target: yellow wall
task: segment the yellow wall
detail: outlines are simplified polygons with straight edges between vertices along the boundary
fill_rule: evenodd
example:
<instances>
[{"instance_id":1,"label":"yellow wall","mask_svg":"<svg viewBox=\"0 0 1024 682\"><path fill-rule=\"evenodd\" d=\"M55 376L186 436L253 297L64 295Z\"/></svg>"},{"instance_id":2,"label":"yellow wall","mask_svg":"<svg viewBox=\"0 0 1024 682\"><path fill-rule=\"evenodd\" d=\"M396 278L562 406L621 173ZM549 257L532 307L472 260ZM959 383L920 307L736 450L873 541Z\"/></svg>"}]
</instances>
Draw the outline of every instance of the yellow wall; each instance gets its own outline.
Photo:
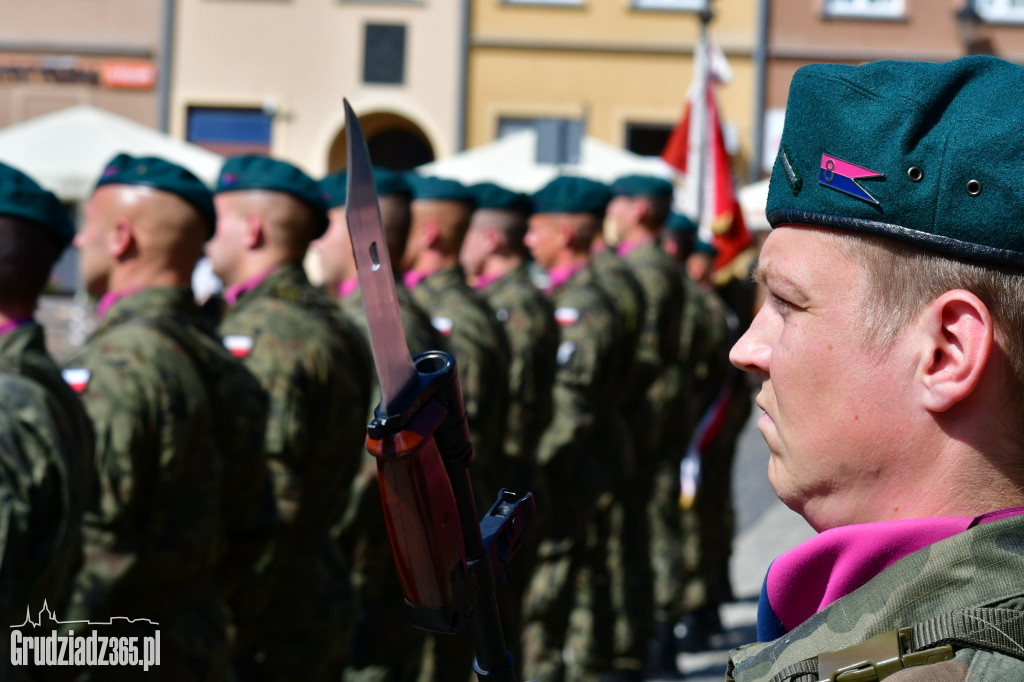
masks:
<instances>
[{"instance_id":1,"label":"yellow wall","mask_svg":"<svg viewBox=\"0 0 1024 682\"><path fill-rule=\"evenodd\" d=\"M692 12L662 12L630 10L630 0L587 0L583 8L508 5L496 0L474 0L468 76L467 146L472 147L495 139L500 117L587 117L587 134L619 147L626 144L626 123L673 124L678 120L693 76L692 50L699 35L699 19ZM720 0L710 30L711 38L726 50L734 80L718 90L723 120L739 127L743 157L749 157L753 138L754 76L752 57L757 21L755 0Z\"/></svg>"}]
</instances>

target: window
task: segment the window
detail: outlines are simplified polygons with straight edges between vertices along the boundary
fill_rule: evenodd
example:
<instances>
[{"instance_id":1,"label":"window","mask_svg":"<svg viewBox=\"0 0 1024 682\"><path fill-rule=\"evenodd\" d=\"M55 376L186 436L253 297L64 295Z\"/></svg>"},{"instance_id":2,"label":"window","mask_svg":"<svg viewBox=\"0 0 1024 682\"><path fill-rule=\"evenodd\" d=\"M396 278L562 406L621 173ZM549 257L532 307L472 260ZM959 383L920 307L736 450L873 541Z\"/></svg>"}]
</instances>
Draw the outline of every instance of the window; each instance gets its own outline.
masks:
<instances>
[{"instance_id":1,"label":"window","mask_svg":"<svg viewBox=\"0 0 1024 682\"><path fill-rule=\"evenodd\" d=\"M499 119L498 138L527 130L535 130L537 135L536 163L565 164L579 164L581 146L584 133L584 121L580 119L548 118L504 118Z\"/></svg>"},{"instance_id":2,"label":"window","mask_svg":"<svg viewBox=\"0 0 1024 682\"><path fill-rule=\"evenodd\" d=\"M402 25L367 24L365 28L363 81L367 83L401 85L404 81L406 27Z\"/></svg>"},{"instance_id":3,"label":"window","mask_svg":"<svg viewBox=\"0 0 1024 682\"><path fill-rule=\"evenodd\" d=\"M261 109L233 108L188 107L186 139L190 142L225 156L244 154L269 154L271 145L272 115Z\"/></svg>"},{"instance_id":4,"label":"window","mask_svg":"<svg viewBox=\"0 0 1024 682\"><path fill-rule=\"evenodd\" d=\"M635 9L650 10L701 11L707 8L708 4L708 0L632 0L632 7Z\"/></svg>"},{"instance_id":5,"label":"window","mask_svg":"<svg viewBox=\"0 0 1024 682\"><path fill-rule=\"evenodd\" d=\"M665 147L673 129L674 124L644 124L626 123L626 149L636 154L644 156L660 156Z\"/></svg>"},{"instance_id":6,"label":"window","mask_svg":"<svg viewBox=\"0 0 1024 682\"><path fill-rule=\"evenodd\" d=\"M1024 23L1024 0L974 0L974 6L979 16L986 21L997 23L1001 22Z\"/></svg>"},{"instance_id":7,"label":"window","mask_svg":"<svg viewBox=\"0 0 1024 682\"><path fill-rule=\"evenodd\" d=\"M905 13L905 0L826 0L825 15L831 17L870 18L902 18Z\"/></svg>"}]
</instances>

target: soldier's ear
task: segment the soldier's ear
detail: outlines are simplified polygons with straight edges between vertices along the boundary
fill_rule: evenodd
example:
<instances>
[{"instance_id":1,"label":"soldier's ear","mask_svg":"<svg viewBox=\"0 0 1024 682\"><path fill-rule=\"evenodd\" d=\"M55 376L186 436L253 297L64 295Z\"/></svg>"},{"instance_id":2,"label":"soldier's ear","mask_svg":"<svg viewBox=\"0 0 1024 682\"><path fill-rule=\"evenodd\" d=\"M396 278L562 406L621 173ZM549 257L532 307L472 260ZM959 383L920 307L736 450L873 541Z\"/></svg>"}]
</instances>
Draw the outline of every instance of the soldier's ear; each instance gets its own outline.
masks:
<instances>
[{"instance_id":1,"label":"soldier's ear","mask_svg":"<svg viewBox=\"0 0 1024 682\"><path fill-rule=\"evenodd\" d=\"M135 239L131 222L127 217L123 216L117 219L114 226L109 235L109 246L110 254L114 259L118 259L122 258L130 252L135 246Z\"/></svg>"},{"instance_id":2,"label":"soldier's ear","mask_svg":"<svg viewBox=\"0 0 1024 682\"><path fill-rule=\"evenodd\" d=\"M913 332L913 338L918 350L919 364L918 375L923 392L923 405L932 412L945 412L972 395L982 380L994 345L994 325L987 307L976 295L964 290L952 290L944 293L927 306Z\"/></svg>"},{"instance_id":3,"label":"soldier's ear","mask_svg":"<svg viewBox=\"0 0 1024 682\"><path fill-rule=\"evenodd\" d=\"M266 226L262 217L259 213L253 212L247 215L242 228L242 237L243 245L248 249L253 249L258 248L263 245L266 239L265 231Z\"/></svg>"},{"instance_id":4,"label":"soldier's ear","mask_svg":"<svg viewBox=\"0 0 1024 682\"><path fill-rule=\"evenodd\" d=\"M429 218L422 222L421 243L424 248L433 248L440 242L441 234L441 229L438 221L434 218Z\"/></svg>"}]
</instances>

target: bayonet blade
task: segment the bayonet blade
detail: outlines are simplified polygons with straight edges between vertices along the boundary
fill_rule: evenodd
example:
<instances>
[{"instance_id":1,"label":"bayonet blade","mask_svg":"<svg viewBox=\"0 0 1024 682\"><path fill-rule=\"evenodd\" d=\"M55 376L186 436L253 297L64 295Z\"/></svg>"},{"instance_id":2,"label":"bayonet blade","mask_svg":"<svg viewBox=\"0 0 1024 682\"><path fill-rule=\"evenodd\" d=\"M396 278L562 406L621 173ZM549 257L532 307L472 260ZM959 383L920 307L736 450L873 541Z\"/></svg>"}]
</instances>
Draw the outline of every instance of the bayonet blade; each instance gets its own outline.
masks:
<instances>
[{"instance_id":1,"label":"bayonet blade","mask_svg":"<svg viewBox=\"0 0 1024 682\"><path fill-rule=\"evenodd\" d=\"M381 413L387 416L389 408L416 379L417 375L408 347L400 314L391 262L381 218L373 171L367 146L359 121L347 100L344 101L347 147L347 192L346 215L371 336L371 343L382 392Z\"/></svg>"}]
</instances>

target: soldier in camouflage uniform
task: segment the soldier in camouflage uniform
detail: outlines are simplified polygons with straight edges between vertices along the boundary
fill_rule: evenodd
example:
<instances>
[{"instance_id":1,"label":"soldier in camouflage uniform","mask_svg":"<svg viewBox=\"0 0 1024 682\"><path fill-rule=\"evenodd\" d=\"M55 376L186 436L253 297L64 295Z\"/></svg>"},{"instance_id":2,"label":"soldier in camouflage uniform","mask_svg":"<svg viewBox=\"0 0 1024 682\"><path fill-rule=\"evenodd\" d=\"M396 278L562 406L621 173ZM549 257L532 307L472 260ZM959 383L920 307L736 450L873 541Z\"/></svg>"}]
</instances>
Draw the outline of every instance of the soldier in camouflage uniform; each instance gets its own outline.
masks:
<instances>
[{"instance_id":1,"label":"soldier in camouflage uniform","mask_svg":"<svg viewBox=\"0 0 1024 682\"><path fill-rule=\"evenodd\" d=\"M675 617L683 613L684 635L679 644L684 650L703 650L709 646L708 638L722 629L717 609L726 589L734 524L731 485L735 438L730 435L743 427L735 424L737 415L745 421L744 409L749 403L744 387L737 394L737 375L728 362L728 350L736 336L724 303L718 298L710 279L714 247L696 239L697 226L683 215L672 214L662 235L662 246L680 265L679 276L688 294L684 301L677 369L680 387L678 404L668 407L679 418L669 423L665 436L670 459L677 463L690 456L694 469L686 468L695 483L695 490L681 494L679 477L661 482L666 489L660 494L680 498L679 545L656 554L678 564L666 567L662 573L673 577L668 601ZM724 408L731 417L721 422L712 417ZM675 649L668 640L663 646L674 662Z\"/></svg>"},{"instance_id":2,"label":"soldier in camouflage uniform","mask_svg":"<svg viewBox=\"0 0 1024 682\"><path fill-rule=\"evenodd\" d=\"M521 493L533 492L539 510L530 526L525 542L512 565L506 588L498 594L507 638L517 662L521 663L520 618L522 598L534 568L537 549L550 497L537 465L537 444L551 417L552 407L551 390L555 373L558 332L551 304L533 283L528 267L528 255L523 240L532 203L528 196L507 190L490 182L469 187L476 200L476 207L459 258L472 285L483 294L504 329L510 347L509 396L505 450L510 468L501 474L502 486Z\"/></svg>"},{"instance_id":3,"label":"soldier in camouflage uniform","mask_svg":"<svg viewBox=\"0 0 1024 682\"><path fill-rule=\"evenodd\" d=\"M274 680L335 680L342 673L348 649L352 613L351 580L331 533L346 507L349 489L360 467L372 377L369 350L358 331L323 293L310 285L300 265L310 242L325 231L328 221L323 197L316 183L293 165L263 157L245 156L229 159L221 171L216 192L217 230L206 249L216 273L228 287L224 295L230 307L220 327L226 346L241 357L268 394L270 407L265 440L274 492L283 526L276 536L267 579L274 582L265 608L238 621L234 657L240 678Z\"/></svg>"},{"instance_id":4,"label":"soldier in camouflage uniform","mask_svg":"<svg viewBox=\"0 0 1024 682\"><path fill-rule=\"evenodd\" d=\"M99 325L86 345L67 361L66 377L81 397L95 428L99 499L85 516L85 563L78 575L69 619L145 618L160 623L162 664L152 671L161 679L215 680L231 678L224 603L249 581L274 527L259 432L248 431L261 425L266 409L257 384L199 325L200 314L189 287L190 276L215 221L211 192L189 171L155 157L134 158L121 154L108 163L86 208L86 225L76 236L85 286L92 296L102 296L98 309ZM152 635L147 628L123 623L101 633L122 636ZM91 680L132 674L130 669L105 668L91 672Z\"/></svg>"},{"instance_id":5,"label":"soldier in camouflage uniform","mask_svg":"<svg viewBox=\"0 0 1024 682\"><path fill-rule=\"evenodd\" d=\"M423 644L423 634L412 627L395 570L383 514L375 458L364 452L363 465L353 482L349 504L337 532L342 550L351 567L357 613L348 664L344 676L346 682L394 682L415 680L419 667L418 652ZM337 295L342 310L354 321L369 344L369 328L357 275L345 210L347 198L347 172L341 171L323 178L319 184L326 197L330 224L325 234L310 245L319 254L328 293ZM444 341L424 311L415 303L400 281L399 262L403 249L391 249L390 244L404 245L408 233L410 189L402 173L378 168L373 171L380 202L382 224L387 239L404 331L411 354L444 347ZM374 381L371 405L374 409L380 400L379 384Z\"/></svg>"},{"instance_id":6,"label":"soldier in camouflage uniform","mask_svg":"<svg viewBox=\"0 0 1024 682\"><path fill-rule=\"evenodd\" d=\"M45 602L60 619L66 617L73 578L82 561L82 512L95 493L92 471L93 439L87 415L45 349L43 328L33 319L37 301L54 263L73 238L74 229L58 199L15 168L0 164L0 367L0 508L3 514L0 535L0 619L8 626L23 623L27 609L34 618ZM21 680L25 669L10 669L9 636L0 649L0 677L6 680Z\"/></svg>"},{"instance_id":7,"label":"soldier in camouflage uniform","mask_svg":"<svg viewBox=\"0 0 1024 682\"><path fill-rule=\"evenodd\" d=\"M482 515L493 503L503 483L500 476L507 468L504 446L505 422L508 405L508 345L499 322L482 297L468 286L458 261L459 253L468 228L474 200L462 184L450 180L410 175L409 180L413 193L411 208L412 220L402 262L405 283L413 298L429 315L433 325L442 335L456 361L475 458L470 469L478 514ZM472 664L472 650L468 636L456 637L431 637L421 679L463 679L470 675Z\"/></svg>"},{"instance_id":8,"label":"soldier in camouflage uniform","mask_svg":"<svg viewBox=\"0 0 1024 682\"><path fill-rule=\"evenodd\" d=\"M677 361L681 314L685 292L679 279L677 267L657 243L658 234L669 213L673 192L672 184L661 178L633 175L620 178L611 185L614 198L609 205L608 216L618 241L617 252L631 269L643 288L646 306L637 353L637 372L628 407L627 417L634 441L637 463L635 476L623 486L624 524L626 536L632 538L630 530L649 517L650 545L644 546L635 543L623 556L633 557L646 549L650 566L624 564L624 570L646 576L653 568L655 585L661 587L681 579L680 575L662 575L659 570L668 564L656 551L673 543L665 537L675 537L678 506L674 496L651 495L650 491L665 488L656 481L675 479L677 463L667 456L663 434L670 415L666 408L680 388L672 376ZM656 641L663 641L665 632L670 631L678 614L671 613L662 588L652 596L642 595L635 598L653 601L653 615ZM634 679L638 678L637 663L643 664L646 652L637 648L632 652ZM634 590L643 584L639 579L633 579Z\"/></svg>"},{"instance_id":9,"label":"soldier in camouflage uniform","mask_svg":"<svg viewBox=\"0 0 1024 682\"><path fill-rule=\"evenodd\" d=\"M758 611L758 643L733 650L726 678L737 682L884 678L891 681L1024 679L1024 473L1020 447L1024 365L1024 205L1016 199L1024 150L1024 67L989 57L970 57L947 63L881 62L861 66L813 65L798 69L791 84L784 130L769 189L767 213L773 226L754 275L768 287L768 299L730 354L731 362L761 379L759 427L770 449L769 477L776 494L820 533L774 560L767 574Z\"/></svg>"},{"instance_id":10,"label":"soldier in camouflage uniform","mask_svg":"<svg viewBox=\"0 0 1024 682\"><path fill-rule=\"evenodd\" d=\"M537 264L548 271L552 301L560 333L553 393L554 415L538 446L538 460L550 490L549 516L539 550L539 564L528 589L524 607L524 676L532 680L586 679L610 668L610 656L605 655L604 669L584 669L594 658L570 669L562 655L567 638L577 578L586 555L588 526L594 517L596 494L607 487L617 453L610 453L602 439L603 425L613 420L614 401L607 400L618 379L613 375L622 346L621 324L609 297L598 285L590 260L590 245L599 228L610 193L605 185L580 178L560 177L534 195L534 211L525 241ZM599 615L610 623L610 612Z\"/></svg>"}]
</instances>

